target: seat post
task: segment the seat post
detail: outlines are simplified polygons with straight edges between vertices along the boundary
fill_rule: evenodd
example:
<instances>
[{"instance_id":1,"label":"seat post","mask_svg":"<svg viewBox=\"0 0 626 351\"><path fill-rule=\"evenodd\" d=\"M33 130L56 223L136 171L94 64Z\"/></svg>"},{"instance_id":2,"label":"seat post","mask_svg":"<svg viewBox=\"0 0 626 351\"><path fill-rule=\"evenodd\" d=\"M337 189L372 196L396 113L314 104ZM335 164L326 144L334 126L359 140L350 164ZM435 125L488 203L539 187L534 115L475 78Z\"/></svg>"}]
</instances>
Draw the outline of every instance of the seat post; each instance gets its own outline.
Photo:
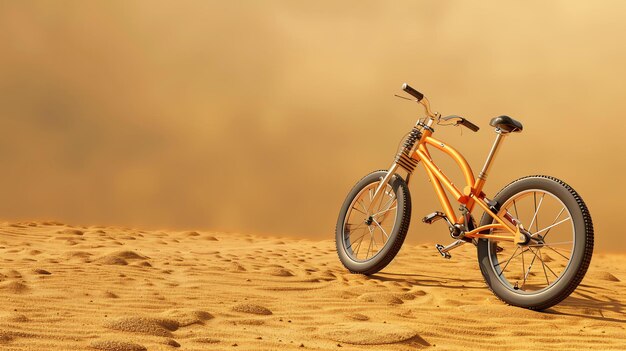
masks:
<instances>
[{"instance_id":1,"label":"seat post","mask_svg":"<svg viewBox=\"0 0 626 351\"><path fill-rule=\"evenodd\" d=\"M484 165L481 171L478 176L479 182L483 183L486 181L488 172L497 153L501 144L501 142L508 133L503 132L500 128L496 128L495 131L497 135L494 143L488 155Z\"/></svg>"}]
</instances>

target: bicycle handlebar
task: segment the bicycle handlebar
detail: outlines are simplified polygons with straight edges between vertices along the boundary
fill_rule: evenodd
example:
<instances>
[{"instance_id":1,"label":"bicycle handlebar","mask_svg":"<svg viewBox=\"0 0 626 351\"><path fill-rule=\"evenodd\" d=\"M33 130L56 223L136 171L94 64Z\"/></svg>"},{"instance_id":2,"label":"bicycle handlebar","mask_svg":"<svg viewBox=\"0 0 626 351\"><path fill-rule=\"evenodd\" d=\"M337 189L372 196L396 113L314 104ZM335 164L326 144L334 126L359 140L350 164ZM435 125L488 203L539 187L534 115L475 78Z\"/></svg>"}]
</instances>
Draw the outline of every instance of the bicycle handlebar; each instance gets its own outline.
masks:
<instances>
[{"instance_id":1,"label":"bicycle handlebar","mask_svg":"<svg viewBox=\"0 0 626 351\"><path fill-rule=\"evenodd\" d=\"M455 115L451 115L453 116L449 116L441 118L442 120L447 121L451 119L457 119L456 123L454 124L458 125L462 125L467 128L475 132L477 132L480 128L468 120L462 117Z\"/></svg>"},{"instance_id":2,"label":"bicycle handlebar","mask_svg":"<svg viewBox=\"0 0 626 351\"><path fill-rule=\"evenodd\" d=\"M462 118L459 124L460 124L475 132L477 132L479 129L480 128L468 120L464 118Z\"/></svg>"},{"instance_id":3,"label":"bicycle handlebar","mask_svg":"<svg viewBox=\"0 0 626 351\"><path fill-rule=\"evenodd\" d=\"M405 82L402 86L402 89L407 93L411 95L416 98L419 103L424 97L424 95L413 88L406 83Z\"/></svg>"},{"instance_id":4,"label":"bicycle handlebar","mask_svg":"<svg viewBox=\"0 0 626 351\"><path fill-rule=\"evenodd\" d=\"M427 99L425 99L424 95L410 86L406 82L402 86L403 91L407 93L416 98L417 102L420 102L426 109L427 114L433 119L441 117L438 113L434 113L430 110L430 106ZM468 120L464 118L459 116L454 115L452 116L444 117L443 120L457 119L456 125L462 125L467 128L475 132L477 132L480 128Z\"/></svg>"}]
</instances>

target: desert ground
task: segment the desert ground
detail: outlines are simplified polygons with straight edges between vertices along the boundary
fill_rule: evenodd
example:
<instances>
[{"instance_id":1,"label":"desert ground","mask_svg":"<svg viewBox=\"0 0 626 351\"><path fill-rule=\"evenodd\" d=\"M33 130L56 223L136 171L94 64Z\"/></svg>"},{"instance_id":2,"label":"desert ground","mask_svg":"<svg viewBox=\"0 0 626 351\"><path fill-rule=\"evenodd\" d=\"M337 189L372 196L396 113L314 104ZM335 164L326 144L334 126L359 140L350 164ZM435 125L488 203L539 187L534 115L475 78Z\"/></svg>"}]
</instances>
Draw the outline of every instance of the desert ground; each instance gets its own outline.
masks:
<instances>
[{"instance_id":1,"label":"desert ground","mask_svg":"<svg viewBox=\"0 0 626 351\"><path fill-rule=\"evenodd\" d=\"M261 236L240 233L151 231L112 227L75 227L53 222L6 224L0 225L0 249L2 261L0 272L0 350L13 350L314 350L505 350L623 350L626 346L626 255L596 254L586 278L573 295L554 308L538 312L507 306L494 297L485 285L478 269L473 245L466 245L453 252L452 260L442 259L431 245L406 245L392 264L381 273L370 277L350 274L339 264L332 240L317 241Z\"/></svg>"}]
</instances>

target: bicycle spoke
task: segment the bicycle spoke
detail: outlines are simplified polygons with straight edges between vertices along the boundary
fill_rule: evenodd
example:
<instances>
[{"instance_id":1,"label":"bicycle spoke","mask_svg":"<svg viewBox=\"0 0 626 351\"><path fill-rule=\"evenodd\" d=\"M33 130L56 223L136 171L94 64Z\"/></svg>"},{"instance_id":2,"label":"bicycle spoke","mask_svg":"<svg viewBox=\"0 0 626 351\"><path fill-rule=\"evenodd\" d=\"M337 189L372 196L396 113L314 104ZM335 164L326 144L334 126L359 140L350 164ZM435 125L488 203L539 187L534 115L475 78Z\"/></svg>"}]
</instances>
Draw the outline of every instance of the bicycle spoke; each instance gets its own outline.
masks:
<instances>
[{"instance_id":1,"label":"bicycle spoke","mask_svg":"<svg viewBox=\"0 0 626 351\"><path fill-rule=\"evenodd\" d=\"M367 216L367 214L359 209L353 206L352 209L353 209Z\"/></svg>"},{"instance_id":2,"label":"bicycle spoke","mask_svg":"<svg viewBox=\"0 0 626 351\"><path fill-rule=\"evenodd\" d=\"M389 208L379 212L372 215L372 217L374 217L387 212L391 210L393 210L397 208L397 206L395 207Z\"/></svg>"},{"instance_id":3,"label":"bicycle spoke","mask_svg":"<svg viewBox=\"0 0 626 351\"><path fill-rule=\"evenodd\" d=\"M369 242L365 258L366 261L368 259L370 250L372 245L372 230L368 227L370 235L370 242Z\"/></svg>"},{"instance_id":4,"label":"bicycle spoke","mask_svg":"<svg viewBox=\"0 0 626 351\"><path fill-rule=\"evenodd\" d=\"M537 220L536 227L537 230L539 230L538 225L538 213L543 201L544 197L545 197L545 193L544 192L537 206L536 192L534 192L533 195L534 198L535 212L533 216L530 224L528 228L530 229L535 222L535 220Z\"/></svg>"},{"instance_id":5,"label":"bicycle spoke","mask_svg":"<svg viewBox=\"0 0 626 351\"><path fill-rule=\"evenodd\" d=\"M537 257L537 256L533 251L534 256L529 266L529 267L524 276L524 280L522 286L523 287L525 285L528 275L530 272L535 260ZM532 250L531 251L532 253Z\"/></svg>"},{"instance_id":6,"label":"bicycle spoke","mask_svg":"<svg viewBox=\"0 0 626 351\"><path fill-rule=\"evenodd\" d=\"M565 222L566 221L571 219L572 218L568 217L564 219L563 220L549 226L534 233L531 236L538 234L544 231L549 230L554 227Z\"/></svg>"},{"instance_id":7,"label":"bicycle spoke","mask_svg":"<svg viewBox=\"0 0 626 351\"><path fill-rule=\"evenodd\" d=\"M522 274L524 274L525 269L524 256L523 254L525 250L522 249ZM525 278L524 276L524 281L522 285L522 287L525 283Z\"/></svg>"},{"instance_id":8,"label":"bicycle spoke","mask_svg":"<svg viewBox=\"0 0 626 351\"><path fill-rule=\"evenodd\" d=\"M540 247L538 248L545 246L561 245L570 244L574 242L572 241L567 241L565 242L559 242L547 244L531 244L526 246L531 247Z\"/></svg>"},{"instance_id":9,"label":"bicycle spoke","mask_svg":"<svg viewBox=\"0 0 626 351\"><path fill-rule=\"evenodd\" d=\"M553 224L554 224L565 210L567 208L563 207L552 223ZM550 230L549 230L545 233L544 238L545 241L545 237L549 234Z\"/></svg>"},{"instance_id":10,"label":"bicycle spoke","mask_svg":"<svg viewBox=\"0 0 626 351\"><path fill-rule=\"evenodd\" d=\"M364 215L365 213L367 216L367 212L368 212L366 207L365 206L362 202L364 200L360 199L356 202L359 204L360 204L364 211Z\"/></svg>"},{"instance_id":11,"label":"bicycle spoke","mask_svg":"<svg viewBox=\"0 0 626 351\"><path fill-rule=\"evenodd\" d=\"M389 237L388 235L379 223L375 220L372 221L380 228L380 229L387 239L388 241Z\"/></svg>"},{"instance_id":12,"label":"bicycle spoke","mask_svg":"<svg viewBox=\"0 0 626 351\"><path fill-rule=\"evenodd\" d=\"M373 241L373 245L372 250L373 250L378 247L378 246L375 239L375 228L372 230L371 239Z\"/></svg>"},{"instance_id":13,"label":"bicycle spoke","mask_svg":"<svg viewBox=\"0 0 626 351\"><path fill-rule=\"evenodd\" d=\"M518 250L519 250L519 246L518 246L509 259L505 262L499 262L495 264L494 263L494 267L501 265L503 263L508 263L509 262L514 258L520 255L519 253L517 256L513 257ZM502 252L497 250L496 248L496 252ZM505 268L506 268L506 264L505 264Z\"/></svg>"},{"instance_id":14,"label":"bicycle spoke","mask_svg":"<svg viewBox=\"0 0 626 351\"><path fill-rule=\"evenodd\" d=\"M517 211L516 202L514 198L513 203L513 204L516 216L516 219L520 220L520 218L518 214L518 209Z\"/></svg>"},{"instance_id":15,"label":"bicycle spoke","mask_svg":"<svg viewBox=\"0 0 626 351\"><path fill-rule=\"evenodd\" d=\"M550 284L549 280L547 275L545 262L543 260L541 253L541 249L536 250L539 252L540 260L542 264L545 277L546 278L547 286L551 285Z\"/></svg>"},{"instance_id":16,"label":"bicycle spoke","mask_svg":"<svg viewBox=\"0 0 626 351\"><path fill-rule=\"evenodd\" d=\"M546 268L557 278L560 276L558 275L547 265L546 266L544 262L544 267ZM531 248L530 251L534 253Z\"/></svg>"},{"instance_id":17,"label":"bicycle spoke","mask_svg":"<svg viewBox=\"0 0 626 351\"><path fill-rule=\"evenodd\" d=\"M567 253L571 253L572 249L560 248L557 249L563 251L567 251ZM549 247L547 248L551 248L555 250L558 248L556 248L552 248L552 244L546 244L543 246Z\"/></svg>"},{"instance_id":18,"label":"bicycle spoke","mask_svg":"<svg viewBox=\"0 0 626 351\"><path fill-rule=\"evenodd\" d=\"M392 206L396 199L396 197L395 195L391 195L389 200L382 206L378 208L380 210L382 208L388 209ZM382 200L381 203L382 205Z\"/></svg>"},{"instance_id":19,"label":"bicycle spoke","mask_svg":"<svg viewBox=\"0 0 626 351\"><path fill-rule=\"evenodd\" d=\"M358 254L360 250L362 242L363 241L365 236L368 233L366 233L362 236L361 237L359 243L357 246L356 252L354 256L358 258Z\"/></svg>"},{"instance_id":20,"label":"bicycle spoke","mask_svg":"<svg viewBox=\"0 0 626 351\"><path fill-rule=\"evenodd\" d=\"M546 245L546 247L550 249L567 260L569 261L571 259L565 256L564 255L553 248L549 246Z\"/></svg>"},{"instance_id":21,"label":"bicycle spoke","mask_svg":"<svg viewBox=\"0 0 626 351\"><path fill-rule=\"evenodd\" d=\"M358 225L356 227L352 228L349 229L351 230L355 230L359 228L363 225L366 224L362 221L360 222L358 222ZM346 227L349 226L356 225L357 223L346 223Z\"/></svg>"},{"instance_id":22,"label":"bicycle spoke","mask_svg":"<svg viewBox=\"0 0 626 351\"><path fill-rule=\"evenodd\" d=\"M359 239L363 240L364 236L368 234L366 233L365 233L353 241L351 241L349 246L347 247L350 248L351 248L353 244L357 242Z\"/></svg>"},{"instance_id":23,"label":"bicycle spoke","mask_svg":"<svg viewBox=\"0 0 626 351\"><path fill-rule=\"evenodd\" d=\"M388 204L390 205L384 205L388 208L384 211L386 211L383 215L381 220L379 221L381 222L386 219L389 213L388 210L390 210L394 203L396 203L396 207L394 207L394 209L397 208L397 203L395 195L389 200ZM375 216L374 214L373 217Z\"/></svg>"},{"instance_id":24,"label":"bicycle spoke","mask_svg":"<svg viewBox=\"0 0 626 351\"><path fill-rule=\"evenodd\" d=\"M500 277L504 272L509 264L513 258L519 256L519 254L516 256L514 256L517 251L519 250L519 246L518 246L512 255L506 263L504 267L499 274ZM500 264L499 262L498 265Z\"/></svg>"},{"instance_id":25,"label":"bicycle spoke","mask_svg":"<svg viewBox=\"0 0 626 351\"><path fill-rule=\"evenodd\" d=\"M395 194L393 195L391 195L391 197L385 204L382 208L387 208L391 206L395 200L396 198ZM387 195L389 195L388 192ZM380 207L379 208L380 210Z\"/></svg>"}]
</instances>

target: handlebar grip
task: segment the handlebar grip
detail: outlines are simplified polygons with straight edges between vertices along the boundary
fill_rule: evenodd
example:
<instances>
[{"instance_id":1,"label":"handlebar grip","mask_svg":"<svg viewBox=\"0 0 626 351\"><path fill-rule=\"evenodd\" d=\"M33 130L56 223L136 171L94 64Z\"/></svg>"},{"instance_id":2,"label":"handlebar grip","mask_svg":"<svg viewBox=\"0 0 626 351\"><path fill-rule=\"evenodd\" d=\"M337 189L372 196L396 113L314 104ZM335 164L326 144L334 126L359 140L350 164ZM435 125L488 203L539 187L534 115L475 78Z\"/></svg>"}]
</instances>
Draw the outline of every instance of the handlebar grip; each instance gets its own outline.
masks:
<instances>
[{"instance_id":1,"label":"handlebar grip","mask_svg":"<svg viewBox=\"0 0 626 351\"><path fill-rule=\"evenodd\" d=\"M406 83L405 82L402 86L402 89L407 93L411 95L416 98L418 102L422 100L424 96L424 95L413 88Z\"/></svg>"},{"instance_id":2,"label":"handlebar grip","mask_svg":"<svg viewBox=\"0 0 626 351\"><path fill-rule=\"evenodd\" d=\"M477 132L479 129L480 128L471 122L464 118L463 118L460 124L461 124L471 130L475 132Z\"/></svg>"}]
</instances>

